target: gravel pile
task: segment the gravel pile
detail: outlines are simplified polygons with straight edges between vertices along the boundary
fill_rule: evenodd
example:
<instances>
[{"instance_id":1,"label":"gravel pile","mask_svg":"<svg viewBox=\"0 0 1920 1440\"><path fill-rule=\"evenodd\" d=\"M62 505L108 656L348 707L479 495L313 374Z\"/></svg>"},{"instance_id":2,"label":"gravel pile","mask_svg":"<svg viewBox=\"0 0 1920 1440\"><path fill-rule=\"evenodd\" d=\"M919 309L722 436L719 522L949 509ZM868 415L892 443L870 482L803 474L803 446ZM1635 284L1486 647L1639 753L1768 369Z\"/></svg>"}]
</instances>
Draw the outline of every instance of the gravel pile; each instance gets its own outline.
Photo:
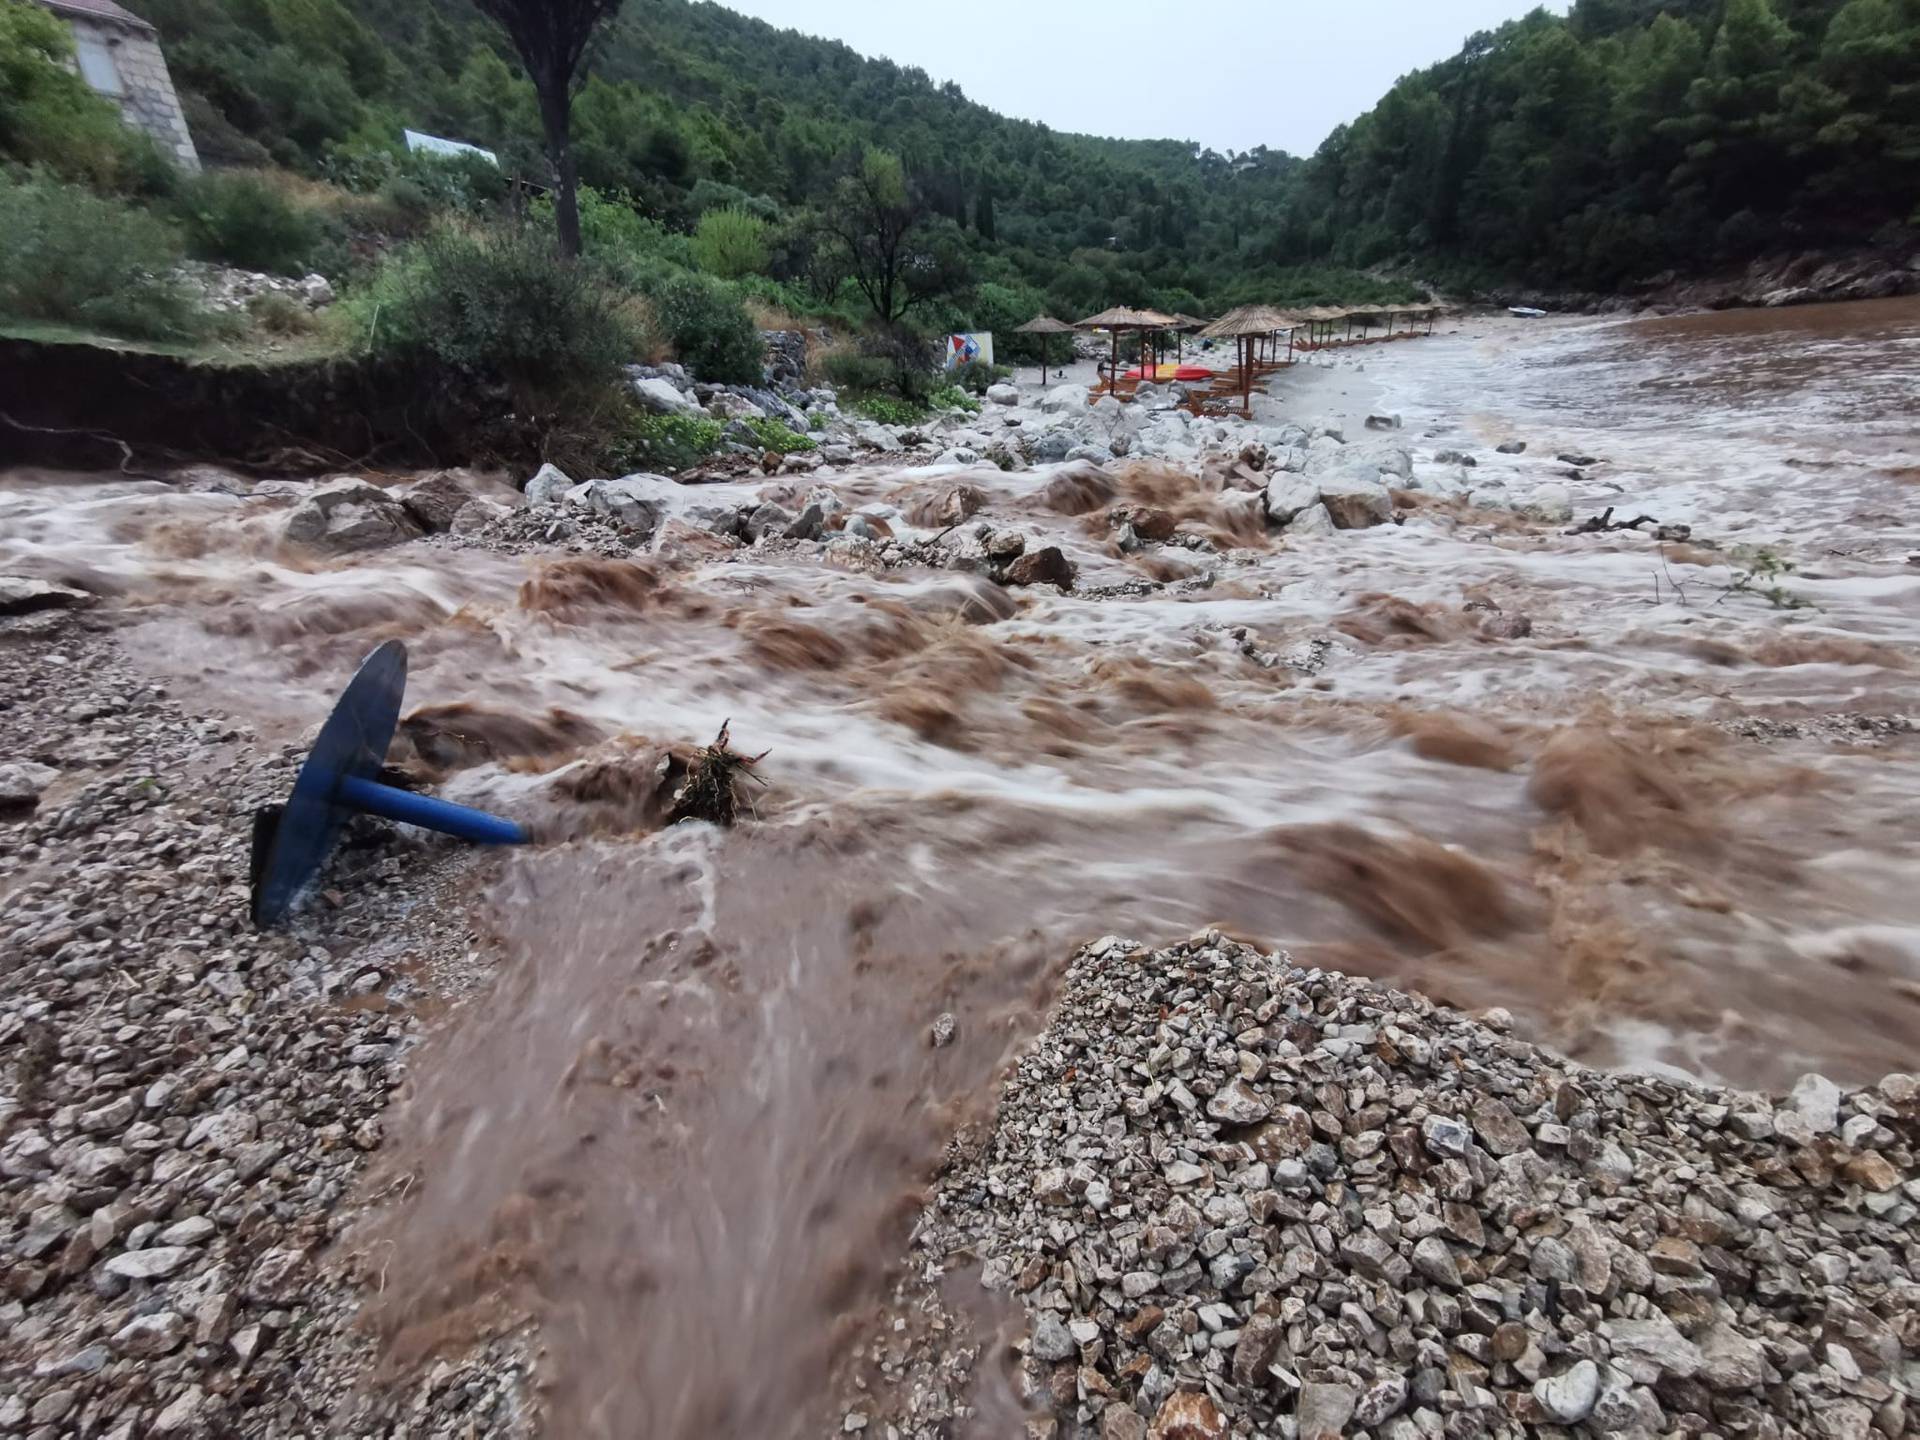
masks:
<instances>
[{"instance_id":1,"label":"gravel pile","mask_svg":"<svg viewBox=\"0 0 1920 1440\"><path fill-rule=\"evenodd\" d=\"M1478 1020L1349 976L1296 968L1210 932L1159 953L1110 937L1075 958L1048 1028L1010 1077L992 1130L956 1150L915 1235L925 1296L940 1271L980 1262L982 1283L1024 1305L1017 1378L1037 1436L1211 1440L1216 1437L1592 1435L1905 1436L1920 1427L1919 1083L1901 1075L1853 1093L1810 1075L1784 1100L1583 1069L1507 1037L1498 1011ZM925 1392L929 1355L899 1354L893 1370ZM874 1434L944 1434L900 1410Z\"/></svg>"},{"instance_id":2,"label":"gravel pile","mask_svg":"<svg viewBox=\"0 0 1920 1440\"><path fill-rule=\"evenodd\" d=\"M407 842L383 825L352 835L324 884L323 912L286 932L256 933L248 919L249 833L254 808L291 788L296 753L263 753L243 729L189 713L125 664L103 621L36 616L0 631L0 758L17 780L0 822L0 1051L7 1073L0 1118L0 1434L95 1437L313 1434L333 1429L355 1405L355 1433L512 1434L518 1413L516 1361L503 1349L432 1374L418 1391L358 1402L351 1389L367 1363L366 1343L350 1333L355 1305L348 1277L330 1273L328 1247L349 1221L359 1169L383 1141L380 1118L416 1027L408 1002L476 982L485 969L453 901L467 856L456 848Z\"/></svg>"}]
</instances>

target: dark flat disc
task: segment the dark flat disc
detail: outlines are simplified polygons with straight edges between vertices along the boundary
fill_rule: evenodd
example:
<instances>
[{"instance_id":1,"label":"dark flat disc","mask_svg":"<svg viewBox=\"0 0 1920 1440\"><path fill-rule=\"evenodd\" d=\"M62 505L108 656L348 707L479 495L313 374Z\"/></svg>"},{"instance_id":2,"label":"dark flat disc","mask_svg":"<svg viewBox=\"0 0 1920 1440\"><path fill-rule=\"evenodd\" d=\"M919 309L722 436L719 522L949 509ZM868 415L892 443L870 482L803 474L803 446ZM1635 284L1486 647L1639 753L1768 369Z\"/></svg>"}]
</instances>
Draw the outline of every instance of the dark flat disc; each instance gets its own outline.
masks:
<instances>
[{"instance_id":1,"label":"dark flat disc","mask_svg":"<svg viewBox=\"0 0 1920 1440\"><path fill-rule=\"evenodd\" d=\"M273 925L285 916L299 892L321 868L351 812L334 803L335 788L342 777L375 778L380 771L396 727L406 684L407 660L405 646L395 639L380 646L366 658L319 733L271 837L253 898L253 918L257 925Z\"/></svg>"}]
</instances>

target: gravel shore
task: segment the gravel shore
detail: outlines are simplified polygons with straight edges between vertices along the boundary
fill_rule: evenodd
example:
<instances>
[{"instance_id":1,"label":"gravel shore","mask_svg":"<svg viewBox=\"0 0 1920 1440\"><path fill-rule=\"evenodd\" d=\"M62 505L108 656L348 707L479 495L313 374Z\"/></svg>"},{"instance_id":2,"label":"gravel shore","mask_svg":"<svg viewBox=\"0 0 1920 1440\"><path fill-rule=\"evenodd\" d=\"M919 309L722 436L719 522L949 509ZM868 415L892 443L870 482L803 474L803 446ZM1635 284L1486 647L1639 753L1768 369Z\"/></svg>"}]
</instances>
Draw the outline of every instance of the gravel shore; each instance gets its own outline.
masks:
<instances>
[{"instance_id":1,"label":"gravel shore","mask_svg":"<svg viewBox=\"0 0 1920 1440\"><path fill-rule=\"evenodd\" d=\"M352 1328L356 1280L376 1276L377 1258L328 1254L354 1208L356 1177L383 1139L381 1118L424 1007L480 983L486 970L464 920L468 851L408 841L385 825L350 835L324 882L324 920L261 933L248 920L248 840L253 810L291 787L299 752L263 752L243 727L187 713L124 661L108 623L85 615L42 614L0 623L0 746L14 803L0 821L7 876L0 892L0 1032L8 1064L0 1163L5 1289L0 1314L0 1433L35 1436L283 1436L327 1431L353 1419L355 1433L511 1434L510 1360L470 1373L449 1366L413 1388L361 1402L350 1391L371 1357Z\"/></svg>"},{"instance_id":2,"label":"gravel shore","mask_svg":"<svg viewBox=\"0 0 1920 1440\"><path fill-rule=\"evenodd\" d=\"M1164 951L1109 937L1075 958L1048 1028L1011 1075L992 1126L959 1144L915 1235L919 1274L902 1292L902 1314L941 1311L939 1276L956 1269L1017 1298L1025 1313L1015 1378L1034 1437L1189 1440L1226 1436L1814 1435L1846 1440L1914 1434L1913 1392L1920 1383L1919 1082L1899 1074L1853 1093L1810 1075L1783 1099L1583 1069L1508 1037L1498 1011L1476 1019L1352 977L1301 968L1210 932ZM890 1435L940 1436L968 1401L940 1389L937 1336L875 1355L870 1383L887 1404L849 1410L845 1425Z\"/></svg>"}]
</instances>

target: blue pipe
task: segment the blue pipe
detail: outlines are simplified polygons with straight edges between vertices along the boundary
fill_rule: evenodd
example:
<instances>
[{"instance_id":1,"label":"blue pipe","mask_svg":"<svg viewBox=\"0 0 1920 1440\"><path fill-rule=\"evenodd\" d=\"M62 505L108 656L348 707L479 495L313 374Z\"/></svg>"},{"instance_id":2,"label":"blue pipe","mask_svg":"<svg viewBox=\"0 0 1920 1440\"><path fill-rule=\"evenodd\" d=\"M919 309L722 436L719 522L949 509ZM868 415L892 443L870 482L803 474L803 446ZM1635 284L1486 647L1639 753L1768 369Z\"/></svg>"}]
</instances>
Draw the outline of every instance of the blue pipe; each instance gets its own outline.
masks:
<instances>
[{"instance_id":1,"label":"blue pipe","mask_svg":"<svg viewBox=\"0 0 1920 1440\"><path fill-rule=\"evenodd\" d=\"M518 823L475 809L363 779L343 775L335 785L335 801L348 808L443 833L472 843L508 845L529 844L529 833Z\"/></svg>"}]
</instances>

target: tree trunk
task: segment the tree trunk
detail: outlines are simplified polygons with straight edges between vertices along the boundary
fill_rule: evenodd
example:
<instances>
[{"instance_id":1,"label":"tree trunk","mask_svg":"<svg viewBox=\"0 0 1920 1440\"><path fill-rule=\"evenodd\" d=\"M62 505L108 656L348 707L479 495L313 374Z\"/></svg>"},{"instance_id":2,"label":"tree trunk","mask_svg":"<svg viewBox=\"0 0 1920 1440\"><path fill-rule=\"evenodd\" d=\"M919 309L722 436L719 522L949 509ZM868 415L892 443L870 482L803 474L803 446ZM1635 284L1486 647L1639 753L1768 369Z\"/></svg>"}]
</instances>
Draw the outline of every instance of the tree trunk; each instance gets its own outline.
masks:
<instances>
[{"instance_id":1,"label":"tree trunk","mask_svg":"<svg viewBox=\"0 0 1920 1440\"><path fill-rule=\"evenodd\" d=\"M571 92L568 79L562 78L557 85L542 86L540 105L548 155L555 175L554 209L559 250L564 258L577 259L583 250L577 196L577 168L570 145Z\"/></svg>"}]
</instances>

